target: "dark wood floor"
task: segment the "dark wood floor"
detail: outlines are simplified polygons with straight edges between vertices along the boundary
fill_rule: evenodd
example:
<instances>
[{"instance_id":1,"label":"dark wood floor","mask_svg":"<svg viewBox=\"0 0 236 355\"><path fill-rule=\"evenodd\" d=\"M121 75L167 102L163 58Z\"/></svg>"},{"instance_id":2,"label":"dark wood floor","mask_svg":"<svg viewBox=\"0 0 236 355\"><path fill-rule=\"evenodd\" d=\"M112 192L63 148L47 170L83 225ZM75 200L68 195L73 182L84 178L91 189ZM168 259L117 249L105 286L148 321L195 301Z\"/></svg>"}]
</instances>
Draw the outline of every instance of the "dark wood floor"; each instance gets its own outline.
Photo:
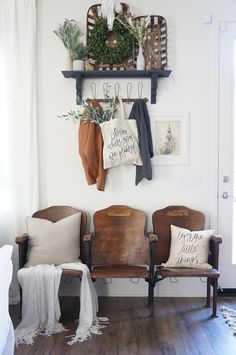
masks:
<instances>
[{"instance_id":1,"label":"dark wood floor","mask_svg":"<svg viewBox=\"0 0 236 355\"><path fill-rule=\"evenodd\" d=\"M156 354L177 355L236 355L236 339L225 322L220 311L221 305L226 305L236 310L236 298L219 298L219 317L214 319L210 317L211 312L209 308L205 308L204 304L205 300L198 298L160 298L155 300L155 316L151 317L148 310L145 306L147 301L143 298L99 298L100 315L109 317L111 323L103 331L103 335L93 335L91 339L83 343L77 343L71 346L67 345L66 335L72 334L76 327L74 320L78 309L76 299L67 298L61 299L62 323L71 330L66 333L63 333L46 338L39 335L33 346L20 346L16 349L15 354L34 355L62 355L66 354L71 355L77 354L82 355L151 355ZM18 316L19 306L11 306L10 312L15 326L19 321Z\"/></svg>"}]
</instances>

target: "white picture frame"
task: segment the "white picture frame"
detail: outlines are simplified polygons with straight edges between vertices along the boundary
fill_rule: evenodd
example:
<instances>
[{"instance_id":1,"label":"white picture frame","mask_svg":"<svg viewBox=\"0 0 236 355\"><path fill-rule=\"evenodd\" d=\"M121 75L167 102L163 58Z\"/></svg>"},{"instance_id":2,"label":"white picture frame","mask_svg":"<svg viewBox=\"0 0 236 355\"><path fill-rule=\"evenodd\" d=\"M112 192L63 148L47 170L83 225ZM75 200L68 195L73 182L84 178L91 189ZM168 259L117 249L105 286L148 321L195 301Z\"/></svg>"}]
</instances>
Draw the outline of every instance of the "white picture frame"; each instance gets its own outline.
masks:
<instances>
[{"instance_id":1,"label":"white picture frame","mask_svg":"<svg viewBox=\"0 0 236 355\"><path fill-rule=\"evenodd\" d=\"M154 155L151 162L155 165L184 165L188 164L189 154L189 113L184 114L164 115L155 115L155 114L150 117L151 121L152 134Z\"/></svg>"}]
</instances>

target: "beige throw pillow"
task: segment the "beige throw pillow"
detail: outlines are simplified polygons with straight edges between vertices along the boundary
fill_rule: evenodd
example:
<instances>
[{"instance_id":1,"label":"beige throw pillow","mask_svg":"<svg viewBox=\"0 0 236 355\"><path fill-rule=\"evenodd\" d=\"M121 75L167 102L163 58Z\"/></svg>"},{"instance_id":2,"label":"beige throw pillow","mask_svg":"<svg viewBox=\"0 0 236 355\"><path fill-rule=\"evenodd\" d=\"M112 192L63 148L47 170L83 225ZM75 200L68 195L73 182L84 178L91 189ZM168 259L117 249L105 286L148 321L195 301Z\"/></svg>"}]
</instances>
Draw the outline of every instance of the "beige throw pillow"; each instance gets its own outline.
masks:
<instances>
[{"instance_id":1,"label":"beige throw pillow","mask_svg":"<svg viewBox=\"0 0 236 355\"><path fill-rule=\"evenodd\" d=\"M32 266L42 264L50 264L59 265L63 263L78 261L80 254L80 233L81 213L79 212L68 217L62 219L55 223L45 219L31 217L27 217L26 220L27 229L29 237L29 249L27 266Z\"/></svg>"},{"instance_id":2,"label":"beige throw pillow","mask_svg":"<svg viewBox=\"0 0 236 355\"><path fill-rule=\"evenodd\" d=\"M209 243L211 235L214 233L214 230L190 231L186 229L171 225L171 242L170 253L169 258L167 262L162 264L162 266L169 267L202 268L213 268L208 264L209 248Z\"/></svg>"}]
</instances>

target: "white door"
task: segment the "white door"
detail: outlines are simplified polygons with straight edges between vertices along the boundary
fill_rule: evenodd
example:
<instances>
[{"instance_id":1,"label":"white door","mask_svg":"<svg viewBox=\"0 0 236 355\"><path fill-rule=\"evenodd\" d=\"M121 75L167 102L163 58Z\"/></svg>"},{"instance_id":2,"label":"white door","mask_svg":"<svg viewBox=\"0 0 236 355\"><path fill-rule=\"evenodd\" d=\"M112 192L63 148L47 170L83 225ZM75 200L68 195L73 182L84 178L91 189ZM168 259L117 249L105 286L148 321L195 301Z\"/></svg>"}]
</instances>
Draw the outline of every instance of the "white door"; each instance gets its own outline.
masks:
<instances>
[{"instance_id":1,"label":"white door","mask_svg":"<svg viewBox=\"0 0 236 355\"><path fill-rule=\"evenodd\" d=\"M220 265L221 277L219 283L222 288L236 288L236 22L222 22L220 26L219 37L219 171L218 194L218 233L223 236L223 242L220 247Z\"/></svg>"}]
</instances>

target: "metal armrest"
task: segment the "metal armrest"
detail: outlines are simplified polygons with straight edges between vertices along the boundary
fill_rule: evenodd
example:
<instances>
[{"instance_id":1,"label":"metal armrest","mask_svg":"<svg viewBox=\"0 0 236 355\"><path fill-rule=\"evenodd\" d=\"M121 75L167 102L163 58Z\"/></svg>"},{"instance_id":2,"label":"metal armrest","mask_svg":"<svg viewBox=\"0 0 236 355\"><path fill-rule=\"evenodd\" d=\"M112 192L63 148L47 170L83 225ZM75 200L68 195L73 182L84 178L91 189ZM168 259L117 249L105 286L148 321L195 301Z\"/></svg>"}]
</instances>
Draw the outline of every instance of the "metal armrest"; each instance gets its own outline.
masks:
<instances>
[{"instance_id":1,"label":"metal armrest","mask_svg":"<svg viewBox=\"0 0 236 355\"><path fill-rule=\"evenodd\" d=\"M222 242L222 237L218 235L212 235L210 238L210 243L209 247L210 251L209 262L212 266L213 268L218 269L219 257L219 244L223 243Z\"/></svg>"},{"instance_id":2,"label":"metal armrest","mask_svg":"<svg viewBox=\"0 0 236 355\"><path fill-rule=\"evenodd\" d=\"M83 242L91 242L92 238L92 233L90 233L83 236Z\"/></svg>"},{"instance_id":3,"label":"metal armrest","mask_svg":"<svg viewBox=\"0 0 236 355\"><path fill-rule=\"evenodd\" d=\"M147 238L148 238L150 243L157 242L158 240L158 239L157 235L152 232L148 232L147 234Z\"/></svg>"},{"instance_id":4,"label":"metal armrest","mask_svg":"<svg viewBox=\"0 0 236 355\"><path fill-rule=\"evenodd\" d=\"M83 242L85 245L86 263L89 269L91 270L91 247L93 234L91 233L89 233L83 236Z\"/></svg>"},{"instance_id":5,"label":"metal armrest","mask_svg":"<svg viewBox=\"0 0 236 355\"><path fill-rule=\"evenodd\" d=\"M218 235L213 235L210 237L210 241L212 241L214 243L218 243L218 244L222 243L222 237Z\"/></svg>"},{"instance_id":6,"label":"metal armrest","mask_svg":"<svg viewBox=\"0 0 236 355\"><path fill-rule=\"evenodd\" d=\"M158 239L157 235L152 232L148 232L147 235L148 241L149 239L150 251L150 274L151 282L154 283L155 283L154 278L154 271L155 259L156 243L158 240Z\"/></svg>"},{"instance_id":7,"label":"metal armrest","mask_svg":"<svg viewBox=\"0 0 236 355\"><path fill-rule=\"evenodd\" d=\"M28 241L28 234L26 233L22 235L15 238L15 242L19 245L27 241Z\"/></svg>"},{"instance_id":8,"label":"metal armrest","mask_svg":"<svg viewBox=\"0 0 236 355\"><path fill-rule=\"evenodd\" d=\"M15 238L15 242L18 244L19 262L19 269L24 267L24 266L27 261L28 242L28 233L27 235L26 233L21 236L19 236Z\"/></svg>"}]
</instances>

